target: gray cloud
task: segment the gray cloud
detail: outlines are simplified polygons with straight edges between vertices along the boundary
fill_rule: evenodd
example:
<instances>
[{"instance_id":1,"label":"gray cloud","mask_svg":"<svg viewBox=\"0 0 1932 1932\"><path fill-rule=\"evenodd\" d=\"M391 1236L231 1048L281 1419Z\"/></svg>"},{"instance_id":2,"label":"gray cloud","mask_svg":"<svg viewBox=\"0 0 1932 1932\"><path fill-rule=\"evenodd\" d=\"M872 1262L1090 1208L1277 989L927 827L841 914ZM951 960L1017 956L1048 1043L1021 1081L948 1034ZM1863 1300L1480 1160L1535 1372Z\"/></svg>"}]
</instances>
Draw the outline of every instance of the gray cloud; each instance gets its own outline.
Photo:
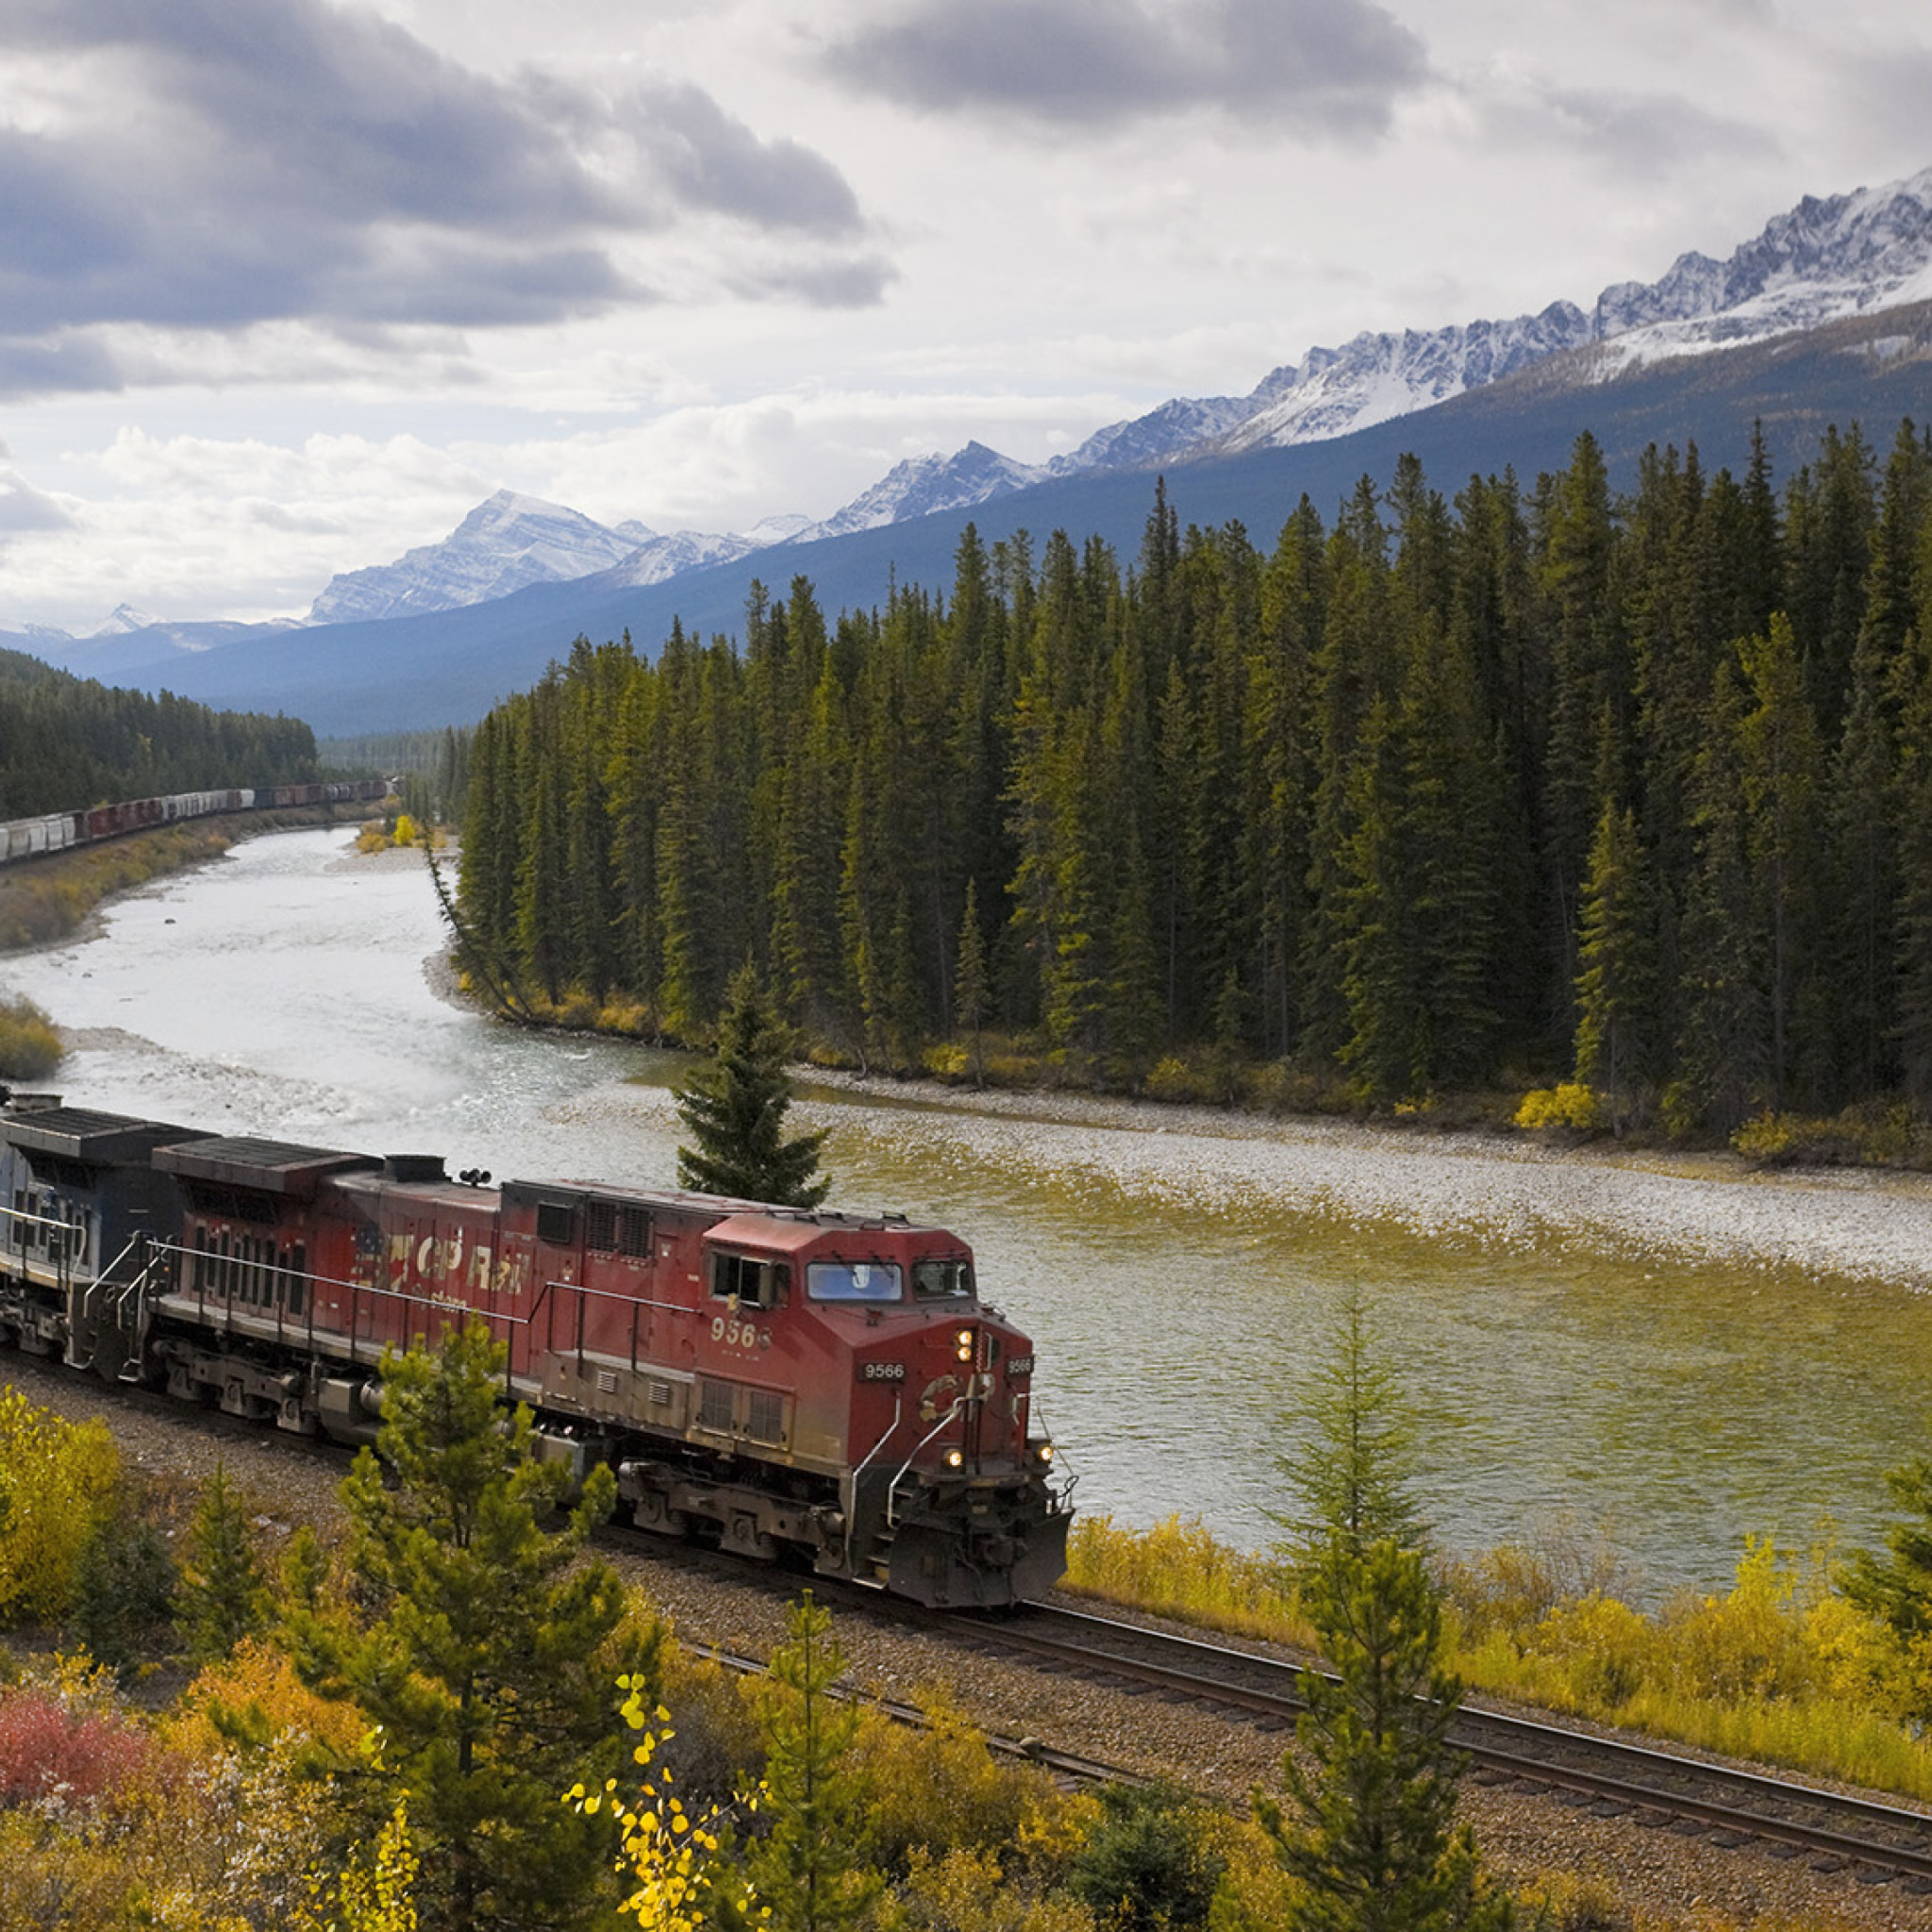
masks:
<instances>
[{"instance_id":1,"label":"gray cloud","mask_svg":"<svg viewBox=\"0 0 1932 1932\"><path fill-rule=\"evenodd\" d=\"M36 490L11 472L0 472L0 541L20 533L72 528L74 520L53 499Z\"/></svg>"},{"instance_id":2,"label":"gray cloud","mask_svg":"<svg viewBox=\"0 0 1932 1932\"><path fill-rule=\"evenodd\" d=\"M631 95L625 105L635 118L637 137L660 174L689 206L738 215L769 226L827 237L850 236L862 226L854 192L836 169L810 150L789 139L761 142L747 127L725 115L709 94L686 84Z\"/></svg>"},{"instance_id":3,"label":"gray cloud","mask_svg":"<svg viewBox=\"0 0 1932 1932\"><path fill-rule=\"evenodd\" d=\"M1478 91L1472 98L1481 126L1496 142L1541 154L1564 146L1638 177L1657 178L1714 158L1737 160L1765 159L1780 153L1776 139L1763 128L1711 112L1676 94L1517 84L1506 94Z\"/></svg>"},{"instance_id":4,"label":"gray cloud","mask_svg":"<svg viewBox=\"0 0 1932 1932\"><path fill-rule=\"evenodd\" d=\"M118 358L100 342L67 332L43 341L10 341L0 334L0 396L9 397L119 391L125 386L125 374Z\"/></svg>"},{"instance_id":5,"label":"gray cloud","mask_svg":"<svg viewBox=\"0 0 1932 1932\"><path fill-rule=\"evenodd\" d=\"M216 330L294 317L345 331L374 325L485 326L551 321L651 298L614 257L617 241L722 214L762 233L822 246L847 275L865 225L849 185L824 158L791 140L765 141L691 86L633 90L616 100L530 73L504 82L465 68L371 13L302 0L0 0L0 56L52 55L103 82L67 120L0 126L0 333L11 339L0 373L19 384L40 359L50 386L86 385L86 360L58 332L121 323Z\"/></svg>"},{"instance_id":6,"label":"gray cloud","mask_svg":"<svg viewBox=\"0 0 1932 1932\"><path fill-rule=\"evenodd\" d=\"M1046 132L1118 125L1155 115L1205 108L1277 122L1287 131L1325 138L1374 135L1387 127L1394 100L1428 77L1427 51L1417 36L1372 0L915 0L909 11L830 41L822 56L830 72L849 85L919 107L952 111L991 110Z\"/></svg>"}]
</instances>

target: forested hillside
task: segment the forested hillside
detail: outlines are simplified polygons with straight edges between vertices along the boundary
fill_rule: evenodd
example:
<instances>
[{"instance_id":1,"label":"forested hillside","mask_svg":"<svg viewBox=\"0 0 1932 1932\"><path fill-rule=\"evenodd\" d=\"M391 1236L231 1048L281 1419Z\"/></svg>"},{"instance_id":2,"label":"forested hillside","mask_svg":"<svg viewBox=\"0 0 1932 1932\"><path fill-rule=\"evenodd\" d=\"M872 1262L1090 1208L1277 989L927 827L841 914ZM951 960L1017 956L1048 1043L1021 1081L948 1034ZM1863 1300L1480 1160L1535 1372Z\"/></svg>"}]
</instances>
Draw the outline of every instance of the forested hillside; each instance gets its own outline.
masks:
<instances>
[{"instance_id":1,"label":"forested hillside","mask_svg":"<svg viewBox=\"0 0 1932 1932\"><path fill-rule=\"evenodd\" d=\"M1887 455L1836 429L1781 488L1759 444L1743 475L1703 474L1694 452L1652 451L1629 497L1615 498L1593 439L1527 490L1510 474L1471 478L1451 501L1407 458L1384 486L1366 476L1331 523L1305 497L1268 549L1237 525L1181 533L1159 491L1131 568L1098 541L960 545L949 592L896 586L884 608L826 621L803 578L781 604L755 591L741 647L673 634L653 664L624 644L588 644L478 727L470 776L461 899L471 929L540 999L628 1000L668 1036L703 1037L733 969L751 957L806 1035L869 1065L914 1063L928 1047L997 1029L1047 1050L1073 1074L1132 1085L1176 1048L1291 1067L1386 1106L1457 1087L1577 1074L1619 1118L1662 1115L1679 1131L1725 1131L1755 1112L1932 1092L1932 442L1907 423Z\"/></svg>"},{"instance_id":2,"label":"forested hillside","mask_svg":"<svg viewBox=\"0 0 1932 1932\"><path fill-rule=\"evenodd\" d=\"M0 820L38 815L115 800L180 791L305 782L316 776L315 746L309 727L296 719L218 711L165 692L157 697L77 678L18 653L0 652Z\"/></svg>"}]
</instances>

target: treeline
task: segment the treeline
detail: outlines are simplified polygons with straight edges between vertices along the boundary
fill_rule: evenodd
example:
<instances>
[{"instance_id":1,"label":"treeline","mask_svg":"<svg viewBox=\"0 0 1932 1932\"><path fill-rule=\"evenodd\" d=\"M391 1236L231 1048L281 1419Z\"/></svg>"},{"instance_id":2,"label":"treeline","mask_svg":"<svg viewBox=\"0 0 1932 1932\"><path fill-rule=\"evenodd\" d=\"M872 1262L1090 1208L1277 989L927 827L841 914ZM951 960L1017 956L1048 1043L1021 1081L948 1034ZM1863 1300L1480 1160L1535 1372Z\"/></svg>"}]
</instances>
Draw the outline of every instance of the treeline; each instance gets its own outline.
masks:
<instances>
[{"instance_id":1,"label":"treeline","mask_svg":"<svg viewBox=\"0 0 1932 1932\"><path fill-rule=\"evenodd\" d=\"M826 620L802 577L783 603L754 587L741 646L672 633L656 663L589 641L480 724L472 749L460 902L473 933L541 1000L629 1000L665 1035L703 1038L735 967L751 958L806 1034L865 1064L909 1065L934 1042L1017 1035L1079 1074L1133 1086L1175 1049L1288 1067L1377 1105L1574 1072L1617 1116L1724 1132L1756 1112L1932 1092L1932 444L1907 422L1882 460L1857 430L1826 432L1814 459L1778 488L1759 439L1740 477L1655 448L1623 496L1588 434L1557 475L1474 477L1450 502L1407 457L1385 490L1365 476L1330 524L1305 496L1267 552L1238 525L1182 532L1161 489L1129 569L1101 541L961 539L950 594L896 586L884 608Z\"/></svg>"},{"instance_id":2,"label":"treeline","mask_svg":"<svg viewBox=\"0 0 1932 1932\"><path fill-rule=\"evenodd\" d=\"M358 775L382 775L399 779L403 808L421 823L460 822L467 779L470 730L447 725L440 730L387 733L325 739L318 742L318 757L325 771Z\"/></svg>"},{"instance_id":3,"label":"treeline","mask_svg":"<svg viewBox=\"0 0 1932 1932\"><path fill-rule=\"evenodd\" d=\"M75 677L18 653L0 652L0 820L37 816L112 801L182 791L309 782L318 774L311 729L298 719L215 710L164 691L158 697Z\"/></svg>"}]
</instances>

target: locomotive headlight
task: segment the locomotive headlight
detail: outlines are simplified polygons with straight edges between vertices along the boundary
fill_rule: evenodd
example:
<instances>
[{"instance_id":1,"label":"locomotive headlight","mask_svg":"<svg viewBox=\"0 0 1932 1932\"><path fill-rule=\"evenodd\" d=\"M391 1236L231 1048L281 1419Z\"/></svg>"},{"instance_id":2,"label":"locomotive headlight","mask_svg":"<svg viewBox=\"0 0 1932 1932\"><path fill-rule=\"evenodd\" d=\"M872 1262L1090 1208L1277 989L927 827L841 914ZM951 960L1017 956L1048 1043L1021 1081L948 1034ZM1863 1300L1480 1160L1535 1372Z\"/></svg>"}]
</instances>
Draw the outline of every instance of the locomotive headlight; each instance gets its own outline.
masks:
<instances>
[{"instance_id":1,"label":"locomotive headlight","mask_svg":"<svg viewBox=\"0 0 1932 1932\"><path fill-rule=\"evenodd\" d=\"M944 1459L946 1467L953 1469L960 1469L963 1465L963 1452L956 1447L948 1451L945 1456Z\"/></svg>"},{"instance_id":2,"label":"locomotive headlight","mask_svg":"<svg viewBox=\"0 0 1932 1932\"><path fill-rule=\"evenodd\" d=\"M974 1352L974 1334L971 1328L961 1328L956 1331L956 1356L960 1362L969 1362L973 1359Z\"/></svg>"},{"instance_id":3,"label":"locomotive headlight","mask_svg":"<svg viewBox=\"0 0 1932 1932\"><path fill-rule=\"evenodd\" d=\"M1036 1444L1034 1452L1038 1461L1044 1466L1052 1463L1055 1452L1054 1446L1049 1441Z\"/></svg>"}]
</instances>

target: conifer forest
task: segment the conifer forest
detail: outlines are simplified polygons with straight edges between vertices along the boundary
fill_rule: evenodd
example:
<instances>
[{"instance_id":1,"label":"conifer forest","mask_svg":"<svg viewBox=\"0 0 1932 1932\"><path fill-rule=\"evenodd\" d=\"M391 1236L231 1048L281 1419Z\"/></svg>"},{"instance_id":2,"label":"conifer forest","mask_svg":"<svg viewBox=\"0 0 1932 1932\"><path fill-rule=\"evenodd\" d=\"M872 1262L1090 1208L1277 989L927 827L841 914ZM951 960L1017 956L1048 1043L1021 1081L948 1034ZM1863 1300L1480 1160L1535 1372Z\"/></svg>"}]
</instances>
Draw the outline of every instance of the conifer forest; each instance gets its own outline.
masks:
<instances>
[{"instance_id":1,"label":"conifer forest","mask_svg":"<svg viewBox=\"0 0 1932 1932\"><path fill-rule=\"evenodd\" d=\"M474 943L539 1002L628 1001L665 1038L707 1039L733 973L750 959L806 1041L873 1069L916 1065L937 1046L993 1033L1033 1043L1070 1076L1136 1089L1165 1054L1206 1051L1284 1067L1379 1108L1468 1087L1574 1078L1624 1120L1717 1135L1761 1112L1932 1099L1932 438L1907 422L1885 449L1834 427L1794 475L1776 478L1759 437L1740 475L1655 447L1623 492L1589 434L1557 475L1472 476L1451 498L1408 457L1327 514L1305 496L1272 541L1235 525L1185 529L1158 487L1135 557L1062 534L986 544L968 527L947 588L895 584L882 608L827 618L802 576L782 600L755 586L739 641L672 633L656 658L589 641L479 724L470 753L459 903Z\"/></svg>"},{"instance_id":2,"label":"conifer forest","mask_svg":"<svg viewBox=\"0 0 1932 1932\"><path fill-rule=\"evenodd\" d=\"M310 726L288 716L220 711L165 691L156 697L79 678L16 653L0 651L0 820L89 808L107 800L181 791L306 782L316 777L316 749Z\"/></svg>"}]
</instances>

